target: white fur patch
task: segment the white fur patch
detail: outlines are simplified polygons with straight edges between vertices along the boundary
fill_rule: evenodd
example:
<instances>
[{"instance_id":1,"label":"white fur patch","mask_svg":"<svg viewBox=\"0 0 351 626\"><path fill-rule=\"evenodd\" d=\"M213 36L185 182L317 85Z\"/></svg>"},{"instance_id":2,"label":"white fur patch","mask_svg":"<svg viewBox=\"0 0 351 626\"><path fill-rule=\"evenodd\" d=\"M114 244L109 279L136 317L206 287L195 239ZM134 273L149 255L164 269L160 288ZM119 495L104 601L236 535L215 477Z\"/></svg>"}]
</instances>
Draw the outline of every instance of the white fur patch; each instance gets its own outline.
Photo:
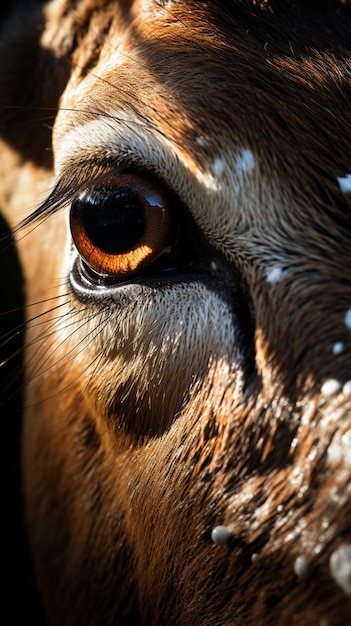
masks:
<instances>
[{"instance_id":1,"label":"white fur patch","mask_svg":"<svg viewBox=\"0 0 351 626\"><path fill-rule=\"evenodd\" d=\"M282 268L279 266L273 266L269 271L267 275L267 280L270 284L274 285L281 280L283 272Z\"/></svg>"},{"instance_id":2,"label":"white fur patch","mask_svg":"<svg viewBox=\"0 0 351 626\"><path fill-rule=\"evenodd\" d=\"M206 147L206 141L203 136L198 136L196 139L196 143L201 147Z\"/></svg>"},{"instance_id":3,"label":"white fur patch","mask_svg":"<svg viewBox=\"0 0 351 626\"><path fill-rule=\"evenodd\" d=\"M330 563L329 561L331 575L337 584L347 595L351 595L351 544L344 544L334 551L330 558Z\"/></svg>"},{"instance_id":4,"label":"white fur patch","mask_svg":"<svg viewBox=\"0 0 351 626\"><path fill-rule=\"evenodd\" d=\"M253 153L249 149L243 148L239 152L236 158L236 169L238 173L249 173L255 169L256 163L255 157Z\"/></svg>"},{"instance_id":5,"label":"white fur patch","mask_svg":"<svg viewBox=\"0 0 351 626\"><path fill-rule=\"evenodd\" d=\"M337 178L337 179L340 189L343 193L351 193L351 174L348 174L344 177Z\"/></svg>"},{"instance_id":6,"label":"white fur patch","mask_svg":"<svg viewBox=\"0 0 351 626\"><path fill-rule=\"evenodd\" d=\"M327 379L323 384L321 390L324 396L331 396L336 394L341 388L341 382L335 379Z\"/></svg>"},{"instance_id":7,"label":"white fur patch","mask_svg":"<svg viewBox=\"0 0 351 626\"><path fill-rule=\"evenodd\" d=\"M232 533L231 529L225 526L217 526L212 530L211 537L212 541L216 544L222 546L223 546L227 545L229 540L232 535Z\"/></svg>"},{"instance_id":8,"label":"white fur patch","mask_svg":"<svg viewBox=\"0 0 351 626\"><path fill-rule=\"evenodd\" d=\"M351 430L347 430L340 438L336 435L330 444L328 448L328 460L330 464L333 464L343 462L347 466L351 466Z\"/></svg>"},{"instance_id":9,"label":"white fur patch","mask_svg":"<svg viewBox=\"0 0 351 626\"><path fill-rule=\"evenodd\" d=\"M346 312L344 320L346 327L351 330L351 309L350 309Z\"/></svg>"},{"instance_id":10,"label":"white fur patch","mask_svg":"<svg viewBox=\"0 0 351 626\"><path fill-rule=\"evenodd\" d=\"M215 176L219 176L223 174L225 168L225 164L224 160L218 157L215 160L213 163L212 168L213 173Z\"/></svg>"},{"instance_id":11,"label":"white fur patch","mask_svg":"<svg viewBox=\"0 0 351 626\"><path fill-rule=\"evenodd\" d=\"M301 555L302 556L297 557L294 564L294 571L297 577L301 580L305 580L307 579L311 572L311 567L308 561L305 556Z\"/></svg>"},{"instance_id":12,"label":"white fur patch","mask_svg":"<svg viewBox=\"0 0 351 626\"><path fill-rule=\"evenodd\" d=\"M344 345L342 342L338 342L334 344L333 349L333 354L336 355L340 354L343 351Z\"/></svg>"}]
</instances>

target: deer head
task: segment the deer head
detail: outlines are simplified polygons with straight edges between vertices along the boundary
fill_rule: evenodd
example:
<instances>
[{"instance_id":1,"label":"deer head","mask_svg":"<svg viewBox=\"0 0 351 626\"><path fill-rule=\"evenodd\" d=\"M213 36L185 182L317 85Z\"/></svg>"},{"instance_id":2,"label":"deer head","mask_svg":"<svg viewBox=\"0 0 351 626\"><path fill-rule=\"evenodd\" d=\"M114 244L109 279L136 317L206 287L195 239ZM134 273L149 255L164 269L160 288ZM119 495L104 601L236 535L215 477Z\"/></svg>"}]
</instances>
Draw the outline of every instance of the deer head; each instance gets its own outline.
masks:
<instances>
[{"instance_id":1,"label":"deer head","mask_svg":"<svg viewBox=\"0 0 351 626\"><path fill-rule=\"evenodd\" d=\"M27 282L26 391L23 436L23 478L29 539L40 590L51 624L215 626L271 625L342 626L350 619L351 569L351 183L350 122L351 76L350 2L166 1L53 0L17 18L15 34L10 22L3 30L1 99L4 170L0 201L14 227Z\"/></svg>"}]
</instances>

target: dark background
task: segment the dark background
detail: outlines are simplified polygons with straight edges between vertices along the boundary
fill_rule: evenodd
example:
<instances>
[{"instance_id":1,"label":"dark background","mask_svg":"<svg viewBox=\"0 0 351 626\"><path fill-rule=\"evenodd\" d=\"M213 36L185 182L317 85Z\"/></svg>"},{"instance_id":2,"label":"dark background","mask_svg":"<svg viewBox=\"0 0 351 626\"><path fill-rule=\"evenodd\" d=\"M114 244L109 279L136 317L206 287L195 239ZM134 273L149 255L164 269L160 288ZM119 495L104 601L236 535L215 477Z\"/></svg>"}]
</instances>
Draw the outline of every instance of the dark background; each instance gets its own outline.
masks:
<instances>
[{"instance_id":1,"label":"dark background","mask_svg":"<svg viewBox=\"0 0 351 626\"><path fill-rule=\"evenodd\" d=\"M19 626L26 623L41 626L46 625L34 580L25 530L21 484L21 471L20 448L23 396L23 342L24 302L22 273L15 247L8 228L0 212L0 403L1 429L1 456L2 462L1 481L2 527L1 537L2 545L2 565L1 592L2 616L1 621L4 626Z\"/></svg>"}]
</instances>

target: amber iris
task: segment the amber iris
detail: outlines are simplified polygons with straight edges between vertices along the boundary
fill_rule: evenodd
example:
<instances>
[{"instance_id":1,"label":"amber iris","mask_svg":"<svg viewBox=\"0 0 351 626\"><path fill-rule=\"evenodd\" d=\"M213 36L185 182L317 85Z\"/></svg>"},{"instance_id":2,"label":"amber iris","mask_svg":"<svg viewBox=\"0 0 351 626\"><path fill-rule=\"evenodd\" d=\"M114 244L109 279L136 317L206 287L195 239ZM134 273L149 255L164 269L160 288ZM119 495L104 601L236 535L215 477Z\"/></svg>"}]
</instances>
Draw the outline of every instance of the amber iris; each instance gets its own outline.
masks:
<instances>
[{"instance_id":1,"label":"amber iris","mask_svg":"<svg viewBox=\"0 0 351 626\"><path fill-rule=\"evenodd\" d=\"M87 188L71 203L70 224L72 237L79 254L87 266L99 274L122 279L141 271L145 267L171 251L175 236L174 215L167 190L157 183L139 174L123 173L100 179Z\"/></svg>"}]
</instances>

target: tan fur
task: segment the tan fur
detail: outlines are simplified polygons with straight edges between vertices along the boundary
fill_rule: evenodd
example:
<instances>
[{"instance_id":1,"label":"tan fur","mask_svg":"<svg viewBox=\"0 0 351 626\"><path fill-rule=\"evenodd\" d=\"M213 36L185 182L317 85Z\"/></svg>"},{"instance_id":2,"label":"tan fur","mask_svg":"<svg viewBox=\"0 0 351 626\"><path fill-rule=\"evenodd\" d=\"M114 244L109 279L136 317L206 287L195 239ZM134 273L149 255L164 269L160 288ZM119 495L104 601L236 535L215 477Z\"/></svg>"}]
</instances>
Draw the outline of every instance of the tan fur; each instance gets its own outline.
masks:
<instances>
[{"instance_id":1,"label":"tan fur","mask_svg":"<svg viewBox=\"0 0 351 626\"><path fill-rule=\"evenodd\" d=\"M2 138L0 204L13 227L43 200L45 212L55 203L54 181L69 180L72 191L88 188L101 173L114 168L145 173L175 196L189 233L188 248L201 251L199 267L182 269L179 279L165 284L153 268L120 286L109 286L101 296L78 297L68 277L74 257L67 216L71 202L63 201L40 223L30 223L16 234L27 281L28 310L26 368L26 404L23 433L23 478L29 538L38 582L50 624L63 625L286 626L344 626L351 620L351 391L351 333L346 316L351 307L351 197L337 183L351 173L350 130L351 74L351 2L170 1L55 0L32 12L29 30L27 9L4 26L1 39L0 102ZM220 525L231 531L226 545L219 545L210 534ZM349 574L334 565L340 553ZM47 128L53 124L52 160ZM30 49L37 63L27 61Z\"/></svg>"}]
</instances>

